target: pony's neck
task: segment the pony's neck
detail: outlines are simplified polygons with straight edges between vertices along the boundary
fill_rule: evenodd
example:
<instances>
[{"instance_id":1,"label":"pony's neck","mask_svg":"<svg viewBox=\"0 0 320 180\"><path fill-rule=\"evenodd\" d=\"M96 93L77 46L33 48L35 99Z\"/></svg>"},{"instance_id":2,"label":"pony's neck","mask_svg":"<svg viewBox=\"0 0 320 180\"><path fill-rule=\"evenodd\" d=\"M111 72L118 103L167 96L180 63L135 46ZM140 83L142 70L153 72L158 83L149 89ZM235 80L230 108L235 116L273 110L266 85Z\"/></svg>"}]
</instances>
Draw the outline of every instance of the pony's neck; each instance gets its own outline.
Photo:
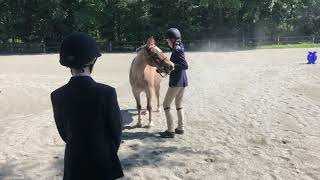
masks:
<instances>
[{"instance_id":1,"label":"pony's neck","mask_svg":"<svg viewBox=\"0 0 320 180\"><path fill-rule=\"evenodd\" d=\"M149 61L148 58L148 52L145 50L143 50L139 52L138 56L140 56L140 58L138 58L140 63L144 65L142 65L143 67L147 66L151 66Z\"/></svg>"}]
</instances>

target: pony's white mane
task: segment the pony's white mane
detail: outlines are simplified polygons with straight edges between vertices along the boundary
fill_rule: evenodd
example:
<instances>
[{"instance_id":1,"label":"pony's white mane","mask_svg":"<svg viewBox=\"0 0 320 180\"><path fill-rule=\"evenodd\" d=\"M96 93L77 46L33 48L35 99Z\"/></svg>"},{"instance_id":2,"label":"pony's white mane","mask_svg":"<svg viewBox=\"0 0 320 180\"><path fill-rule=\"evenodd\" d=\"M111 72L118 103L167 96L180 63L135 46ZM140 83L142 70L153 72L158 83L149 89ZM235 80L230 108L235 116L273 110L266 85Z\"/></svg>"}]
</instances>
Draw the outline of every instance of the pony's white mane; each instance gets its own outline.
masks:
<instances>
[{"instance_id":1,"label":"pony's white mane","mask_svg":"<svg viewBox=\"0 0 320 180\"><path fill-rule=\"evenodd\" d=\"M136 53L139 53L142 49L146 47L146 45L143 45L141 46L136 49Z\"/></svg>"},{"instance_id":2,"label":"pony's white mane","mask_svg":"<svg viewBox=\"0 0 320 180\"><path fill-rule=\"evenodd\" d=\"M155 48L160 52L162 52L162 50L157 46L153 47Z\"/></svg>"},{"instance_id":3,"label":"pony's white mane","mask_svg":"<svg viewBox=\"0 0 320 180\"><path fill-rule=\"evenodd\" d=\"M142 49L146 47L146 45L143 45L141 46L136 49L136 53L139 53ZM154 46L154 48L156 48L159 52L163 52L162 51L158 46Z\"/></svg>"}]
</instances>

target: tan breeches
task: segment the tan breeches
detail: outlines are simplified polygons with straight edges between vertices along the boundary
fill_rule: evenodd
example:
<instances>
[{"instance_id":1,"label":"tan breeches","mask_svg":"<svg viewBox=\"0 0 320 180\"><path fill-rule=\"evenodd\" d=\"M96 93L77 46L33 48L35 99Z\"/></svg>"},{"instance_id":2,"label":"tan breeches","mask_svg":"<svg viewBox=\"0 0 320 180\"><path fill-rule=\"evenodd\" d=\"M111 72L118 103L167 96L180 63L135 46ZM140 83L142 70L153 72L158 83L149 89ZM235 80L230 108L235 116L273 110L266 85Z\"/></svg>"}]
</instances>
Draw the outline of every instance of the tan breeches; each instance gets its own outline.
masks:
<instances>
[{"instance_id":1,"label":"tan breeches","mask_svg":"<svg viewBox=\"0 0 320 180\"><path fill-rule=\"evenodd\" d=\"M166 94L163 104L167 121L168 131L173 132L174 132L173 122L173 118L170 110L171 110L170 106L171 106L173 100L175 99L175 103L177 112L178 120L178 129L183 130L184 128L184 112L182 104L183 100L183 96L184 94L185 88L181 87L169 87Z\"/></svg>"}]
</instances>

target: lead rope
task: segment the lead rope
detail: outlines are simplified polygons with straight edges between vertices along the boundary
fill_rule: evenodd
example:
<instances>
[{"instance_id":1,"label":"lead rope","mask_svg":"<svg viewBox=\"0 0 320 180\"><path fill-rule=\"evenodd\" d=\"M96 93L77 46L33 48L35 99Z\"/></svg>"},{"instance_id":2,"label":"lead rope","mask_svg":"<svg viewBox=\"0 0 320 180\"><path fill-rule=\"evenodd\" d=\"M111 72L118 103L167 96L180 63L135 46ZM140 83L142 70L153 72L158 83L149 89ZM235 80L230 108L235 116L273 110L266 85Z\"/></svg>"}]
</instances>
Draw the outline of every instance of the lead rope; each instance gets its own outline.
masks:
<instances>
[{"instance_id":1,"label":"lead rope","mask_svg":"<svg viewBox=\"0 0 320 180\"><path fill-rule=\"evenodd\" d=\"M159 75L163 78L166 78L167 76L167 74L166 73L162 74L164 73L162 72L158 69L155 71L159 74L161 74Z\"/></svg>"}]
</instances>

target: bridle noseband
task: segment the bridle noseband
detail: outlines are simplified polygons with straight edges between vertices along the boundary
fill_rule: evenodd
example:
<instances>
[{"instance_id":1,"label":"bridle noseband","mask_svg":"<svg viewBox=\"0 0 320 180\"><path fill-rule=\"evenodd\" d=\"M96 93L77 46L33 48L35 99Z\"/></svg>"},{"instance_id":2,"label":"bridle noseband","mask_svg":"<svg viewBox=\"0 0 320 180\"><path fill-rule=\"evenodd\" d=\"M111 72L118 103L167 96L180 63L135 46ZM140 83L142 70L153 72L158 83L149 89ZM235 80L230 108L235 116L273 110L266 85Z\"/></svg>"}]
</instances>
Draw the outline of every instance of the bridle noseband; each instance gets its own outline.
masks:
<instances>
[{"instance_id":1,"label":"bridle noseband","mask_svg":"<svg viewBox=\"0 0 320 180\"><path fill-rule=\"evenodd\" d=\"M160 76L164 78L167 77L168 74L161 71L162 70L157 69L156 71Z\"/></svg>"}]
</instances>

